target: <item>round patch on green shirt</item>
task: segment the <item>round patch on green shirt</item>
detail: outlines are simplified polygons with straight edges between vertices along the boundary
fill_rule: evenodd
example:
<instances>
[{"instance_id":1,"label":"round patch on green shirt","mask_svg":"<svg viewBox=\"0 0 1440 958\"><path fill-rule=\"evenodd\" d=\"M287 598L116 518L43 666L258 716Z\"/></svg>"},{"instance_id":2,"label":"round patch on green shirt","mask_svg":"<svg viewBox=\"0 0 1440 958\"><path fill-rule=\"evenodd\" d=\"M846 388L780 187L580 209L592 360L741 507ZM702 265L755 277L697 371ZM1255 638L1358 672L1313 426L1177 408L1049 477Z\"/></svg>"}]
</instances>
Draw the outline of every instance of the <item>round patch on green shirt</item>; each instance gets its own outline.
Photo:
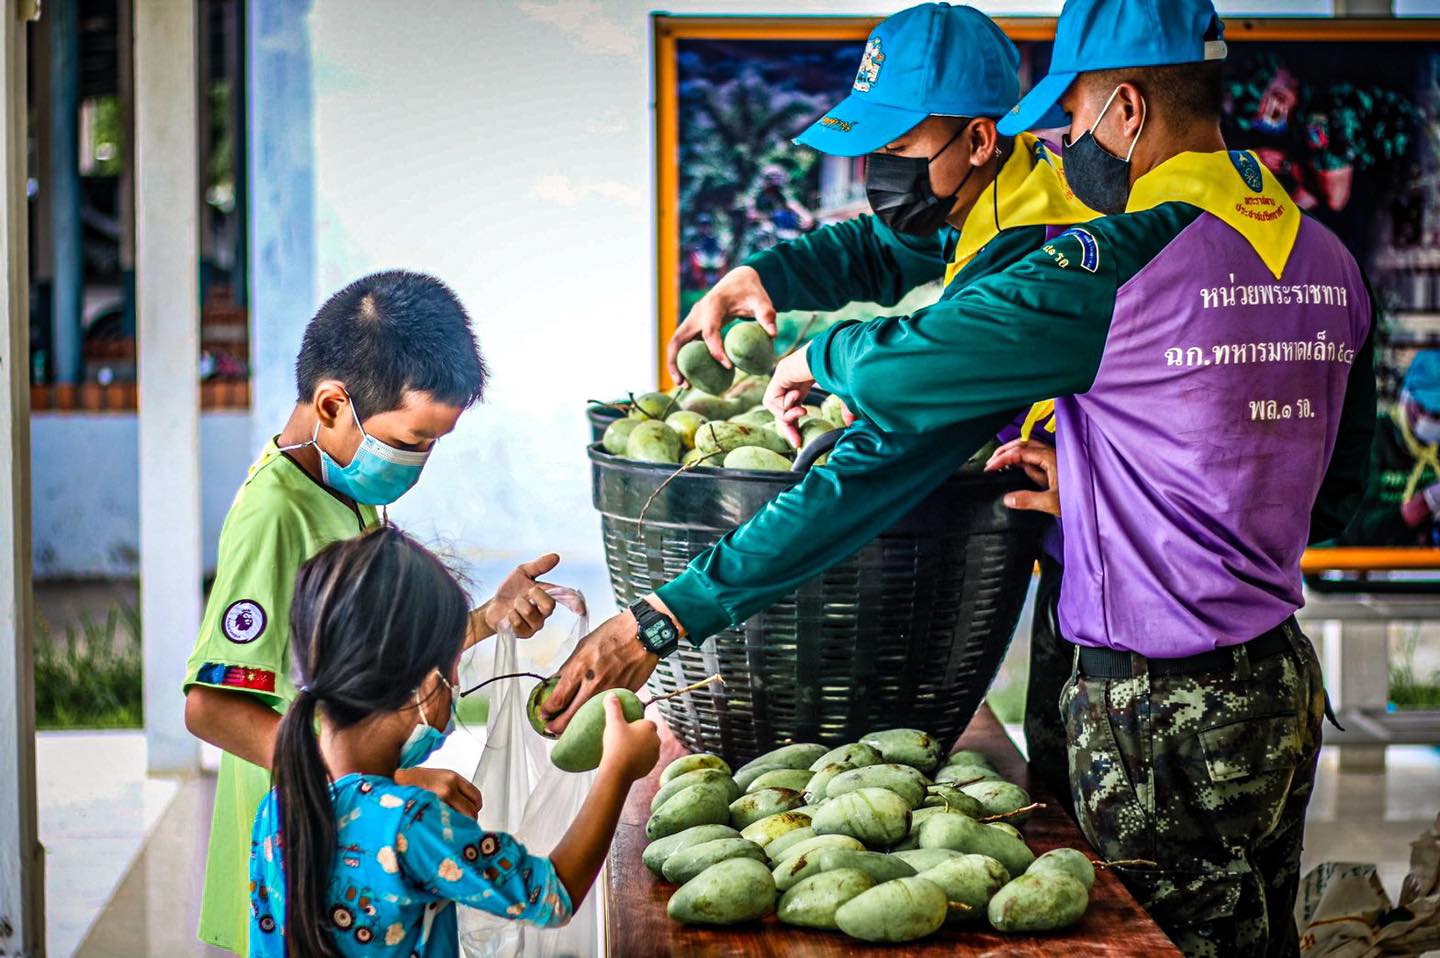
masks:
<instances>
[{"instance_id":1,"label":"round patch on green shirt","mask_svg":"<svg viewBox=\"0 0 1440 958\"><path fill-rule=\"evenodd\" d=\"M248 599L240 599L228 606L222 620L222 631L227 639L238 644L248 644L261 636L265 630L268 620L265 612L258 602Z\"/></svg>"}]
</instances>

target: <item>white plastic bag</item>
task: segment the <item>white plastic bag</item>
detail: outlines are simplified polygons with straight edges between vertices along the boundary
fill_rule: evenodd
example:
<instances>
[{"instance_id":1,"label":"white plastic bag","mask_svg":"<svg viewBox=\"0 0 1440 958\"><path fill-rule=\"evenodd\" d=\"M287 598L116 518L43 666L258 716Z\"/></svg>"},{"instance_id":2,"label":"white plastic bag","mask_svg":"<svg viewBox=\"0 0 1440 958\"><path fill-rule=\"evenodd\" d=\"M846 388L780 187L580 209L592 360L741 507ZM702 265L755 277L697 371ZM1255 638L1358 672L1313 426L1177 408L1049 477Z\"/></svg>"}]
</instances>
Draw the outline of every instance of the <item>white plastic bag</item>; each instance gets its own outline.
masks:
<instances>
[{"instance_id":1,"label":"white plastic bag","mask_svg":"<svg viewBox=\"0 0 1440 958\"><path fill-rule=\"evenodd\" d=\"M548 856L575 819L593 783L595 773L573 774L556 769L548 758L554 743L535 733L526 716L527 699L539 678L504 679L493 684L485 747L473 778L482 793L483 805L477 820L484 829L511 833L532 854ZM465 958L560 958L603 953L601 905L604 871L566 926L546 930L467 907L457 907L461 950ZM495 648L491 677L518 672L553 673L588 631L588 620L584 597L577 591L559 587L548 590L557 603L570 609L577 617L566 641L555 644L553 626L529 640L520 640L507 628L494 637Z\"/></svg>"}]
</instances>

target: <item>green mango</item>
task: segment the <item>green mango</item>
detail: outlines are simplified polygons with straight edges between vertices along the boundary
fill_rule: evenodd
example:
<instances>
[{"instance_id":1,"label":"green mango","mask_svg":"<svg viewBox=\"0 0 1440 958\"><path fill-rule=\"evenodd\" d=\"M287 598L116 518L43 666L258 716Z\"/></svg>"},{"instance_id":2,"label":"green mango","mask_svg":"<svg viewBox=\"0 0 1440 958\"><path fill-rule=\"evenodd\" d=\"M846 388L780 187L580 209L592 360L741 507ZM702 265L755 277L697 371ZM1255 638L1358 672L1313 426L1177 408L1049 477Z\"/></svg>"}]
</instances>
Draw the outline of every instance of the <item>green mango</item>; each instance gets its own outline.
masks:
<instances>
[{"instance_id":1,"label":"green mango","mask_svg":"<svg viewBox=\"0 0 1440 958\"><path fill-rule=\"evenodd\" d=\"M729 807L732 826L743 830L748 826L769 816L798 808L804 804L802 793L792 789L770 788L759 791L745 793L739 798L730 803Z\"/></svg>"},{"instance_id":2,"label":"green mango","mask_svg":"<svg viewBox=\"0 0 1440 958\"><path fill-rule=\"evenodd\" d=\"M723 758L712 753L694 753L681 756L669 763L661 773L660 780L662 785L667 783L681 775L694 770L704 768L718 769L729 775L732 771Z\"/></svg>"},{"instance_id":3,"label":"green mango","mask_svg":"<svg viewBox=\"0 0 1440 958\"><path fill-rule=\"evenodd\" d=\"M984 916L989 901L1010 879L1009 873L998 861L985 855L964 854L940 863L920 873L920 877L932 881L943 889L951 906L950 920L967 920Z\"/></svg>"},{"instance_id":4,"label":"green mango","mask_svg":"<svg viewBox=\"0 0 1440 958\"><path fill-rule=\"evenodd\" d=\"M736 384L728 391L727 395L736 405L732 415L740 413L762 404L769 381L768 375L752 376L743 372L736 377Z\"/></svg>"},{"instance_id":5,"label":"green mango","mask_svg":"<svg viewBox=\"0 0 1440 958\"><path fill-rule=\"evenodd\" d=\"M672 919L687 924L728 925L759 919L774 909L777 893L770 871L761 863L750 858L732 858L713 865L685 884L672 896L667 906L667 912Z\"/></svg>"},{"instance_id":6,"label":"green mango","mask_svg":"<svg viewBox=\"0 0 1440 958\"><path fill-rule=\"evenodd\" d=\"M739 832L727 825L711 824L692 827L651 842L646 847L642 856L644 866L658 877L663 877L663 866L668 856L680 850L717 839L741 837Z\"/></svg>"},{"instance_id":7,"label":"green mango","mask_svg":"<svg viewBox=\"0 0 1440 958\"><path fill-rule=\"evenodd\" d=\"M832 763L815 772L804 790L807 802L817 804L823 801L827 796L828 785L833 779L842 773L850 770L854 767L846 763Z\"/></svg>"},{"instance_id":8,"label":"green mango","mask_svg":"<svg viewBox=\"0 0 1440 958\"><path fill-rule=\"evenodd\" d=\"M711 355L707 344L702 340L692 340L680 348L677 357L677 366L686 382L708 394L720 395L732 386L734 378L734 370L721 364Z\"/></svg>"},{"instance_id":9,"label":"green mango","mask_svg":"<svg viewBox=\"0 0 1440 958\"><path fill-rule=\"evenodd\" d=\"M918 848L911 850L904 850L889 853L894 857L901 859L921 873L946 861L961 857L962 853L950 849L932 848Z\"/></svg>"},{"instance_id":10,"label":"green mango","mask_svg":"<svg viewBox=\"0 0 1440 958\"><path fill-rule=\"evenodd\" d=\"M546 729L546 720L540 715L540 708L553 692L559 680L559 674L552 676L537 684L532 690L527 699L527 717L534 730L543 737L554 739L558 737Z\"/></svg>"},{"instance_id":11,"label":"green mango","mask_svg":"<svg viewBox=\"0 0 1440 958\"><path fill-rule=\"evenodd\" d=\"M794 926L825 930L836 930L835 913L839 906L874 886L875 880L861 870L842 868L809 876L784 892L777 907L777 918L783 923Z\"/></svg>"},{"instance_id":12,"label":"green mango","mask_svg":"<svg viewBox=\"0 0 1440 958\"><path fill-rule=\"evenodd\" d=\"M802 439L801 448L808 447L812 442L837 428L832 422L822 417L805 417L798 424Z\"/></svg>"},{"instance_id":13,"label":"green mango","mask_svg":"<svg viewBox=\"0 0 1440 958\"><path fill-rule=\"evenodd\" d=\"M925 821L932 816L940 814L964 814L943 806L923 806L912 810L911 833L916 834Z\"/></svg>"},{"instance_id":14,"label":"green mango","mask_svg":"<svg viewBox=\"0 0 1440 958\"><path fill-rule=\"evenodd\" d=\"M827 752L815 760L810 766L811 771L819 771L831 764L844 764L853 768L882 763L883 760L878 751L871 747L862 743L850 743Z\"/></svg>"},{"instance_id":15,"label":"green mango","mask_svg":"<svg viewBox=\"0 0 1440 958\"><path fill-rule=\"evenodd\" d=\"M631 432L627 442L625 456L636 461L676 464L680 461L682 443L679 435L662 421L656 420L646 420L638 424Z\"/></svg>"},{"instance_id":16,"label":"green mango","mask_svg":"<svg viewBox=\"0 0 1440 958\"><path fill-rule=\"evenodd\" d=\"M984 816L1007 815L1031 804L1031 799L1027 792L1018 786L1004 781L986 781L961 787L962 791L979 801L984 808ZM1028 813L1006 819L1011 823L1021 824L1029 817Z\"/></svg>"},{"instance_id":17,"label":"green mango","mask_svg":"<svg viewBox=\"0 0 1440 958\"><path fill-rule=\"evenodd\" d=\"M692 448L685 453L681 460L681 465L689 469L697 467L705 467L718 468L723 464L723 457L719 454L707 454L697 449Z\"/></svg>"},{"instance_id":18,"label":"green mango","mask_svg":"<svg viewBox=\"0 0 1440 958\"><path fill-rule=\"evenodd\" d=\"M752 763L742 767L739 771L734 773L734 778L743 793L756 778L770 771L783 770L787 766L772 764L766 764L756 765Z\"/></svg>"},{"instance_id":19,"label":"green mango","mask_svg":"<svg viewBox=\"0 0 1440 958\"><path fill-rule=\"evenodd\" d=\"M808 825L787 831L764 844L765 851L772 864L778 864L785 856L785 852L792 847L816 837L812 827ZM762 824L765 820L749 827L753 828Z\"/></svg>"},{"instance_id":20,"label":"green mango","mask_svg":"<svg viewBox=\"0 0 1440 958\"><path fill-rule=\"evenodd\" d=\"M742 407L734 399L708 394L697 390L689 394L679 402L682 409L695 412L703 416L708 420L725 420L741 411Z\"/></svg>"},{"instance_id":21,"label":"green mango","mask_svg":"<svg viewBox=\"0 0 1440 958\"><path fill-rule=\"evenodd\" d=\"M599 766L603 750L603 737L606 721L603 700L612 694L620 699L625 717L631 723L643 717L644 705L630 689L616 688L599 693L588 700L574 713L569 723L551 751L551 763L566 772L579 772L593 770Z\"/></svg>"},{"instance_id":22,"label":"green mango","mask_svg":"<svg viewBox=\"0 0 1440 958\"><path fill-rule=\"evenodd\" d=\"M884 788L900 796L913 809L919 806L926 796L927 779L917 770L907 765L893 764L876 764L849 770L836 775L828 784L825 794L825 798L832 798L864 788Z\"/></svg>"},{"instance_id":23,"label":"green mango","mask_svg":"<svg viewBox=\"0 0 1440 958\"><path fill-rule=\"evenodd\" d=\"M820 414L829 420L837 427L843 428L845 424L843 415L844 405L843 401L838 395L830 394L822 401Z\"/></svg>"},{"instance_id":24,"label":"green mango","mask_svg":"<svg viewBox=\"0 0 1440 958\"><path fill-rule=\"evenodd\" d=\"M850 836L837 834L815 835L812 827L807 830L812 833L809 837L788 846L781 851L777 851L773 846L768 849L775 864L779 865L794 858L829 848L841 848L859 851L864 850L864 845Z\"/></svg>"},{"instance_id":25,"label":"green mango","mask_svg":"<svg viewBox=\"0 0 1440 958\"><path fill-rule=\"evenodd\" d=\"M918 836L920 848L948 848L965 853L986 855L999 861L1011 876L1023 874L1035 857L1024 842L996 829L990 828L966 816L957 814L943 814L929 817L919 829Z\"/></svg>"},{"instance_id":26,"label":"green mango","mask_svg":"<svg viewBox=\"0 0 1440 958\"><path fill-rule=\"evenodd\" d=\"M723 468L740 470L778 472L788 472L793 463L785 456L761 447L748 446L733 450L725 455Z\"/></svg>"},{"instance_id":27,"label":"green mango","mask_svg":"<svg viewBox=\"0 0 1440 958\"><path fill-rule=\"evenodd\" d=\"M949 910L944 890L932 882L920 877L904 877L881 883L847 901L836 910L836 923L841 931L853 938L874 942L906 942L925 937L936 931L945 923Z\"/></svg>"},{"instance_id":28,"label":"green mango","mask_svg":"<svg viewBox=\"0 0 1440 958\"><path fill-rule=\"evenodd\" d=\"M1064 928L1077 922L1087 909L1089 896L1084 884L1072 875L1048 869L1039 872L1022 874L1000 889L988 902L987 915L992 926L1001 932L1037 932Z\"/></svg>"},{"instance_id":29,"label":"green mango","mask_svg":"<svg viewBox=\"0 0 1440 958\"><path fill-rule=\"evenodd\" d=\"M977 750L967 749L957 749L945 757L944 766L959 765L973 765L993 769L993 764L985 754Z\"/></svg>"},{"instance_id":30,"label":"green mango","mask_svg":"<svg viewBox=\"0 0 1440 958\"><path fill-rule=\"evenodd\" d=\"M1005 822L988 822L986 826L997 829L1010 835L1015 838L1023 841L1023 835L1018 828Z\"/></svg>"},{"instance_id":31,"label":"green mango","mask_svg":"<svg viewBox=\"0 0 1440 958\"><path fill-rule=\"evenodd\" d=\"M663 875L666 880L676 884L683 884L696 877L712 865L734 858L748 858L760 862L766 861L763 849L753 842L740 838L721 838L689 847L672 853L666 860L663 867Z\"/></svg>"},{"instance_id":32,"label":"green mango","mask_svg":"<svg viewBox=\"0 0 1440 958\"><path fill-rule=\"evenodd\" d=\"M676 397L663 392L647 392L635 397L628 415L632 418L647 420L662 420L680 406Z\"/></svg>"},{"instance_id":33,"label":"green mango","mask_svg":"<svg viewBox=\"0 0 1440 958\"><path fill-rule=\"evenodd\" d=\"M700 825L729 823L729 811L724 792L712 784L703 783L686 787L674 795L653 812L646 826L647 837L653 841Z\"/></svg>"},{"instance_id":34,"label":"green mango","mask_svg":"<svg viewBox=\"0 0 1440 958\"><path fill-rule=\"evenodd\" d=\"M775 420L774 415L766 408L761 406L746 411L738 415L730 417L729 422L747 425L765 427L772 425Z\"/></svg>"},{"instance_id":35,"label":"green mango","mask_svg":"<svg viewBox=\"0 0 1440 958\"><path fill-rule=\"evenodd\" d=\"M817 810L812 820L812 826L817 834L846 834L873 848L889 847L903 839L909 830L910 808L903 798L885 789L875 788L861 788L829 800Z\"/></svg>"},{"instance_id":36,"label":"green mango","mask_svg":"<svg viewBox=\"0 0 1440 958\"><path fill-rule=\"evenodd\" d=\"M803 792L813 776L808 770L798 769L774 769L763 773L750 783L745 791L750 792L766 788L778 787Z\"/></svg>"},{"instance_id":37,"label":"green mango","mask_svg":"<svg viewBox=\"0 0 1440 958\"><path fill-rule=\"evenodd\" d=\"M680 438L684 449L688 451L693 450L695 433L702 424L708 420L698 413L687 410L679 410L666 417L665 422Z\"/></svg>"},{"instance_id":38,"label":"green mango","mask_svg":"<svg viewBox=\"0 0 1440 958\"><path fill-rule=\"evenodd\" d=\"M778 890L782 893L812 875L838 868L855 868L865 872L878 882L915 874L915 869L900 859L885 853L836 847L822 847L788 857L776 866L772 873Z\"/></svg>"},{"instance_id":39,"label":"green mango","mask_svg":"<svg viewBox=\"0 0 1440 958\"><path fill-rule=\"evenodd\" d=\"M751 375L768 377L775 369L776 359L773 339L757 322L740 322L731 327L724 336L724 349L734 366Z\"/></svg>"},{"instance_id":40,"label":"green mango","mask_svg":"<svg viewBox=\"0 0 1440 958\"><path fill-rule=\"evenodd\" d=\"M613 455L622 456L626 454L628 441L630 435L634 429L642 420L627 417L614 420L606 429L602 438L602 446L609 453Z\"/></svg>"},{"instance_id":41,"label":"green mango","mask_svg":"<svg viewBox=\"0 0 1440 958\"><path fill-rule=\"evenodd\" d=\"M918 850L919 846L917 832L912 825L911 831L897 843L887 850L892 854L899 851Z\"/></svg>"},{"instance_id":42,"label":"green mango","mask_svg":"<svg viewBox=\"0 0 1440 958\"><path fill-rule=\"evenodd\" d=\"M1027 875L1045 871L1056 871L1067 874L1081 882L1088 892L1093 887L1095 880L1095 871L1092 861L1082 852L1072 848L1056 848L1037 857L1027 870Z\"/></svg>"},{"instance_id":43,"label":"green mango","mask_svg":"<svg viewBox=\"0 0 1440 958\"><path fill-rule=\"evenodd\" d=\"M962 786L983 781L1003 781L999 773L989 767L973 765L951 765L942 768L935 773L933 781L937 784L954 784L958 786Z\"/></svg>"},{"instance_id":44,"label":"green mango","mask_svg":"<svg viewBox=\"0 0 1440 958\"><path fill-rule=\"evenodd\" d=\"M650 807L652 811L656 809L676 793L688 786L703 783L714 783L727 792L727 802L736 799L741 793L731 777L723 769L713 768L696 768L671 779L660 787L652 799Z\"/></svg>"},{"instance_id":45,"label":"green mango","mask_svg":"<svg viewBox=\"0 0 1440 958\"><path fill-rule=\"evenodd\" d=\"M741 832L742 837L755 842L768 852L770 844L777 839L793 831L810 831L810 814L802 809L798 808L772 814L755 821L744 827Z\"/></svg>"},{"instance_id":46,"label":"green mango","mask_svg":"<svg viewBox=\"0 0 1440 958\"><path fill-rule=\"evenodd\" d=\"M739 771L743 772L760 765L775 766L788 769L806 770L814 760L827 751L825 746L814 743L794 743L776 748L759 756L742 766Z\"/></svg>"},{"instance_id":47,"label":"green mango","mask_svg":"<svg viewBox=\"0 0 1440 958\"><path fill-rule=\"evenodd\" d=\"M728 453L737 449L752 446L768 449L778 454L786 454L790 448L786 442L774 432L762 427L737 423L711 421L700 425L695 437L696 448L706 453Z\"/></svg>"},{"instance_id":48,"label":"green mango","mask_svg":"<svg viewBox=\"0 0 1440 958\"><path fill-rule=\"evenodd\" d=\"M928 775L939 767L943 756L943 745L927 733L915 729L899 728L868 733L861 737L861 742L876 749L886 763L895 763L913 767Z\"/></svg>"},{"instance_id":49,"label":"green mango","mask_svg":"<svg viewBox=\"0 0 1440 958\"><path fill-rule=\"evenodd\" d=\"M984 807L977 799L963 792L960 788L950 784L942 784L929 786L924 805L945 808L977 819L984 816Z\"/></svg>"}]
</instances>

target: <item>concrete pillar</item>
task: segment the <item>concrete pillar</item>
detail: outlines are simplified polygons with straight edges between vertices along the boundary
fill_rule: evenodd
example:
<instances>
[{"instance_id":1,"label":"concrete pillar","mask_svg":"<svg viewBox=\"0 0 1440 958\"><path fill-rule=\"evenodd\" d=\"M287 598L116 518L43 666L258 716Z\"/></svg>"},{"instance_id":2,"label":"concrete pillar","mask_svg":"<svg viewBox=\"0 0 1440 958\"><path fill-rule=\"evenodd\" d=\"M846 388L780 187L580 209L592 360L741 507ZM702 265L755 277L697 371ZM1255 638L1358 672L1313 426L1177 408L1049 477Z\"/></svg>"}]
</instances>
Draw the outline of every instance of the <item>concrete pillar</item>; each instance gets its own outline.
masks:
<instances>
[{"instance_id":1,"label":"concrete pillar","mask_svg":"<svg viewBox=\"0 0 1440 958\"><path fill-rule=\"evenodd\" d=\"M1388 666L1388 622L1345 622L1339 642L1338 689L1332 689L1341 708L1366 708L1384 711L1388 698L1389 681ZM1345 745L1340 747L1339 767L1342 772L1367 772L1383 771L1386 763L1386 749L1384 745Z\"/></svg>"},{"instance_id":2,"label":"concrete pillar","mask_svg":"<svg viewBox=\"0 0 1440 958\"><path fill-rule=\"evenodd\" d=\"M37 833L34 740L33 619L30 573L31 566L29 461L28 274L26 175L26 59L24 18L34 17L34 3L0 5L0 265L0 396L0 955L43 956L45 950L43 852Z\"/></svg>"},{"instance_id":3,"label":"concrete pillar","mask_svg":"<svg viewBox=\"0 0 1440 958\"><path fill-rule=\"evenodd\" d=\"M134 5L135 179L139 407L141 608L144 636L144 708L149 770L164 773L193 773L199 770L199 744L184 728L182 685L185 663L199 628L202 598L199 417L198 180L196 130L195 14L193 0L147 0Z\"/></svg>"},{"instance_id":4,"label":"concrete pillar","mask_svg":"<svg viewBox=\"0 0 1440 958\"><path fill-rule=\"evenodd\" d=\"M1333 12L1336 17L1388 17L1394 15L1394 5L1393 0L1333 0Z\"/></svg>"},{"instance_id":5,"label":"concrete pillar","mask_svg":"<svg viewBox=\"0 0 1440 958\"><path fill-rule=\"evenodd\" d=\"M47 177L41 183L42 195L47 190L51 213L53 261L51 367L56 383L78 383L82 374L81 338L84 276L79 165L79 33L78 0L45 0L44 16L49 23L50 55L50 164Z\"/></svg>"}]
</instances>

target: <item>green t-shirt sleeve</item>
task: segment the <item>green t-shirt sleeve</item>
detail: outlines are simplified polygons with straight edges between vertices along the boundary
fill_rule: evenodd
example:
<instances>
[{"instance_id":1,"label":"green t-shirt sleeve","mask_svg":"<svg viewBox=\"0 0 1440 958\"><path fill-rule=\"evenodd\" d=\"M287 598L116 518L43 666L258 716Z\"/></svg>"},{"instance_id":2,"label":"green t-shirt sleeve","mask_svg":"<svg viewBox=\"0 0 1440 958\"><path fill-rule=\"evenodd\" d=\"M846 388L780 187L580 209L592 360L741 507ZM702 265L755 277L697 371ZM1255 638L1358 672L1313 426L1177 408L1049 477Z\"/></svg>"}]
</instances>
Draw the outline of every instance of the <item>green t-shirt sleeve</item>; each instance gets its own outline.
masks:
<instances>
[{"instance_id":1,"label":"green t-shirt sleeve","mask_svg":"<svg viewBox=\"0 0 1440 958\"><path fill-rule=\"evenodd\" d=\"M187 666L184 690L197 685L252 692L271 705L282 703L290 669L288 627L296 571L307 557L306 538L297 511L280 496L241 496L227 517L220 538L216 578L208 599L199 634Z\"/></svg>"},{"instance_id":2,"label":"green t-shirt sleeve","mask_svg":"<svg viewBox=\"0 0 1440 958\"><path fill-rule=\"evenodd\" d=\"M1017 413L1014 409L1002 414L920 434L888 434L862 419L850 426L832 451L827 465L813 468L802 481L763 506L754 516L691 561L686 571L656 591L697 645L722 628L740 624L804 583L857 551L937 487Z\"/></svg>"},{"instance_id":3,"label":"green t-shirt sleeve","mask_svg":"<svg viewBox=\"0 0 1440 958\"><path fill-rule=\"evenodd\" d=\"M952 232L948 227L929 236L912 236L892 231L870 213L827 226L749 257L744 264L756 269L777 310L836 310L858 300L893 305L916 287L943 278L947 263L947 248Z\"/></svg>"}]
</instances>

